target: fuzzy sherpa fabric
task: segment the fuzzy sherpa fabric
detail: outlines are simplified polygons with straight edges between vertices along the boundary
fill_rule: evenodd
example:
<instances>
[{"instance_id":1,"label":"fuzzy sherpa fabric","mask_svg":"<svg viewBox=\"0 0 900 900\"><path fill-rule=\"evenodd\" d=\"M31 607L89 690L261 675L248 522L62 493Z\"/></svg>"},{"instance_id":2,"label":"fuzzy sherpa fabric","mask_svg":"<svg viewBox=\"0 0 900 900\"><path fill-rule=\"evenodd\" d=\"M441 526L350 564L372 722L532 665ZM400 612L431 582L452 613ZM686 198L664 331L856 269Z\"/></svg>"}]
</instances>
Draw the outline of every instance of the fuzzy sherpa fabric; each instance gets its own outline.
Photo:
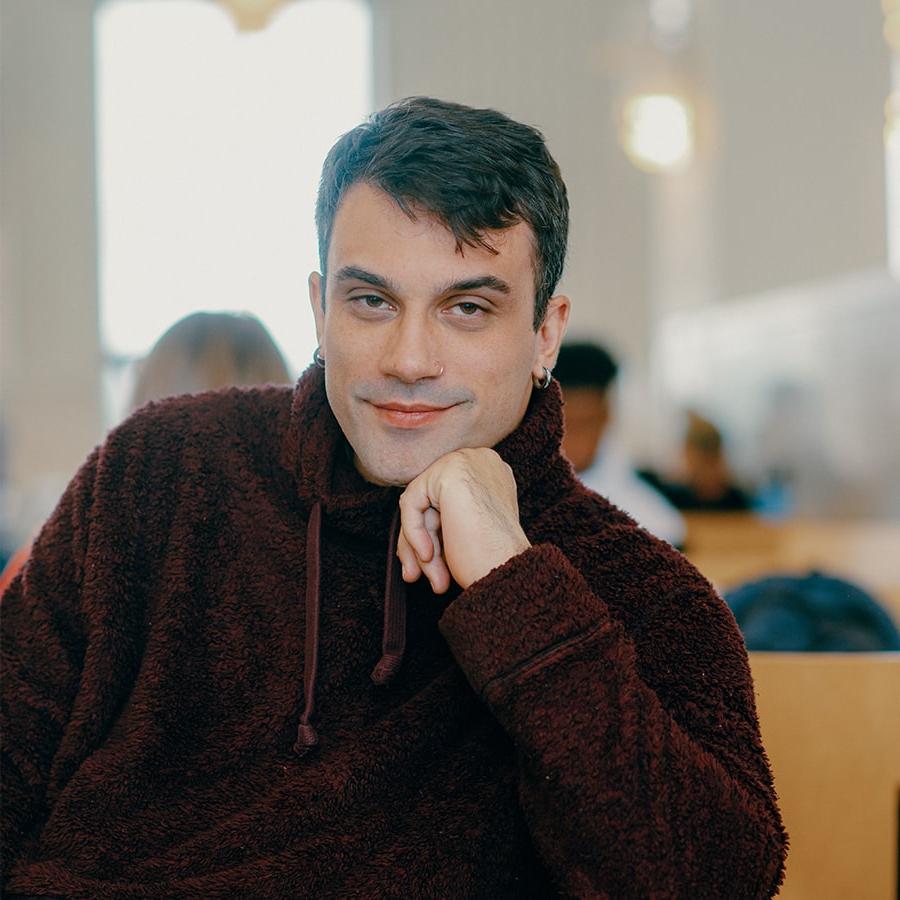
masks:
<instances>
[{"instance_id":1,"label":"fuzzy sherpa fabric","mask_svg":"<svg viewBox=\"0 0 900 900\"><path fill-rule=\"evenodd\" d=\"M772 895L781 877L786 842L759 736L745 651L732 616L710 586L680 555L578 483L559 452L562 401L555 387L535 395L522 426L496 448L516 472L523 525L534 546L469 587L438 598L421 582L408 589L406 657L392 684L377 688L369 677L381 654L387 537L398 491L370 486L356 474L326 400L320 372L311 370L291 389L236 390L151 404L115 430L82 467L36 542L32 557L3 599L3 862L8 896L123 897L547 897L761 898ZM292 750L303 698L307 524L313 504L321 504L321 618L314 723L320 743L302 756Z\"/></svg>"}]
</instances>

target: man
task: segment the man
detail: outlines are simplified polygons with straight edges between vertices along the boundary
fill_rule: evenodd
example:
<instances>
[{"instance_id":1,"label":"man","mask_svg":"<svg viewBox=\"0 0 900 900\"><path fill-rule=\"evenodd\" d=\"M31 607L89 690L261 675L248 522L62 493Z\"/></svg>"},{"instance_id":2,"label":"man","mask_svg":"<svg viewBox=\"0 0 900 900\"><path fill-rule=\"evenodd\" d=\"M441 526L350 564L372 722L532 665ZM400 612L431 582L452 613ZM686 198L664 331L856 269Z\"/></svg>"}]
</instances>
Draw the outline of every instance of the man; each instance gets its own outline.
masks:
<instances>
[{"instance_id":1,"label":"man","mask_svg":"<svg viewBox=\"0 0 900 900\"><path fill-rule=\"evenodd\" d=\"M591 342L563 343L553 372L563 391L565 428L562 445L563 454L571 461L580 480L589 488L595 491L626 512L650 532L676 546L683 546L686 532L685 523L678 512L665 497L639 478L611 431L613 412L612 390L618 373L618 364L605 348Z\"/></svg>"},{"instance_id":2,"label":"man","mask_svg":"<svg viewBox=\"0 0 900 900\"><path fill-rule=\"evenodd\" d=\"M733 620L714 591L679 555L577 484L560 452L561 400L549 373L565 329L570 302L554 293L565 251L568 204L559 172L538 133L496 112L416 98L388 107L338 141L326 160L317 208L322 273L309 279L321 349L293 392L271 387L152 403L111 434L73 481L4 601L7 889L14 895L260 897L418 897L607 896L764 897L779 883L785 842L757 727L746 657Z\"/></svg>"}]
</instances>

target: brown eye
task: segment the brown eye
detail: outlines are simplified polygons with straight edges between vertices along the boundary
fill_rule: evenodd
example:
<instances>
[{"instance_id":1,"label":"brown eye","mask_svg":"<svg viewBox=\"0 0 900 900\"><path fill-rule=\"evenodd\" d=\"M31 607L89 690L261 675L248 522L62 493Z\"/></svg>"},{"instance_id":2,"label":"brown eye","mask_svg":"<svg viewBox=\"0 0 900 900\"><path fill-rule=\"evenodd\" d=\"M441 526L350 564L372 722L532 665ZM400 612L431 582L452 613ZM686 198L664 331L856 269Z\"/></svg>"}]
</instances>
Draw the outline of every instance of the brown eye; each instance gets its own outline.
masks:
<instances>
[{"instance_id":1,"label":"brown eye","mask_svg":"<svg viewBox=\"0 0 900 900\"><path fill-rule=\"evenodd\" d=\"M377 295L358 295L349 298L352 307L358 315L367 315L370 313L385 313L391 311L392 307L389 301L384 298Z\"/></svg>"}]
</instances>

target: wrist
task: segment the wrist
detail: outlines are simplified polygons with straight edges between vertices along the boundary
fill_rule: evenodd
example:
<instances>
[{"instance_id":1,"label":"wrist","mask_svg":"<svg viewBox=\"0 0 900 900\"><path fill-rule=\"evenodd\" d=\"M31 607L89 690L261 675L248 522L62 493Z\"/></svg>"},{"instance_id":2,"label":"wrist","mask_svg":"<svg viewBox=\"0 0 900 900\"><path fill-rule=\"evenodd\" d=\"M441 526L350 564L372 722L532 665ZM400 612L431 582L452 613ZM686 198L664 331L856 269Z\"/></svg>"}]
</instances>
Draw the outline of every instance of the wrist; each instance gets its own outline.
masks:
<instances>
[{"instance_id":1,"label":"wrist","mask_svg":"<svg viewBox=\"0 0 900 900\"><path fill-rule=\"evenodd\" d=\"M473 560L473 564L468 572L464 582L460 582L460 586L464 589L468 589L471 585L507 563L512 559L533 547L523 531L520 535L512 535L492 552L489 556L481 553L478 560Z\"/></svg>"}]
</instances>

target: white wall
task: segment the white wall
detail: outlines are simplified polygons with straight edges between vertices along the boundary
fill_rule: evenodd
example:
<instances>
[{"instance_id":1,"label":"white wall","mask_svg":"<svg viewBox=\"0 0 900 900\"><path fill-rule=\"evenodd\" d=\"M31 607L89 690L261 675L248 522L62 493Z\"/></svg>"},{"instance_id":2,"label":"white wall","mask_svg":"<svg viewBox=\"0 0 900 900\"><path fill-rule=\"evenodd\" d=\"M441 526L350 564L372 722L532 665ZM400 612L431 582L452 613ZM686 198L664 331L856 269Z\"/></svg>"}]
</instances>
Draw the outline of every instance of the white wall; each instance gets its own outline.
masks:
<instances>
[{"instance_id":1,"label":"white wall","mask_svg":"<svg viewBox=\"0 0 900 900\"><path fill-rule=\"evenodd\" d=\"M2 205L2 265L0 271L0 398L5 435L7 476L18 491L5 499L19 532L31 528L101 435L100 354L97 324L97 280L94 178L92 3L88 0L2 0L0 107L0 201Z\"/></svg>"},{"instance_id":2,"label":"white wall","mask_svg":"<svg viewBox=\"0 0 900 900\"><path fill-rule=\"evenodd\" d=\"M884 102L890 91L890 56L882 34L883 17L878 0L792 0L786 3L733 2L709 3L710 26L716 39L708 42L708 79L715 109L714 249L720 298L739 297L755 292L886 264L884 145Z\"/></svg>"}]
</instances>

